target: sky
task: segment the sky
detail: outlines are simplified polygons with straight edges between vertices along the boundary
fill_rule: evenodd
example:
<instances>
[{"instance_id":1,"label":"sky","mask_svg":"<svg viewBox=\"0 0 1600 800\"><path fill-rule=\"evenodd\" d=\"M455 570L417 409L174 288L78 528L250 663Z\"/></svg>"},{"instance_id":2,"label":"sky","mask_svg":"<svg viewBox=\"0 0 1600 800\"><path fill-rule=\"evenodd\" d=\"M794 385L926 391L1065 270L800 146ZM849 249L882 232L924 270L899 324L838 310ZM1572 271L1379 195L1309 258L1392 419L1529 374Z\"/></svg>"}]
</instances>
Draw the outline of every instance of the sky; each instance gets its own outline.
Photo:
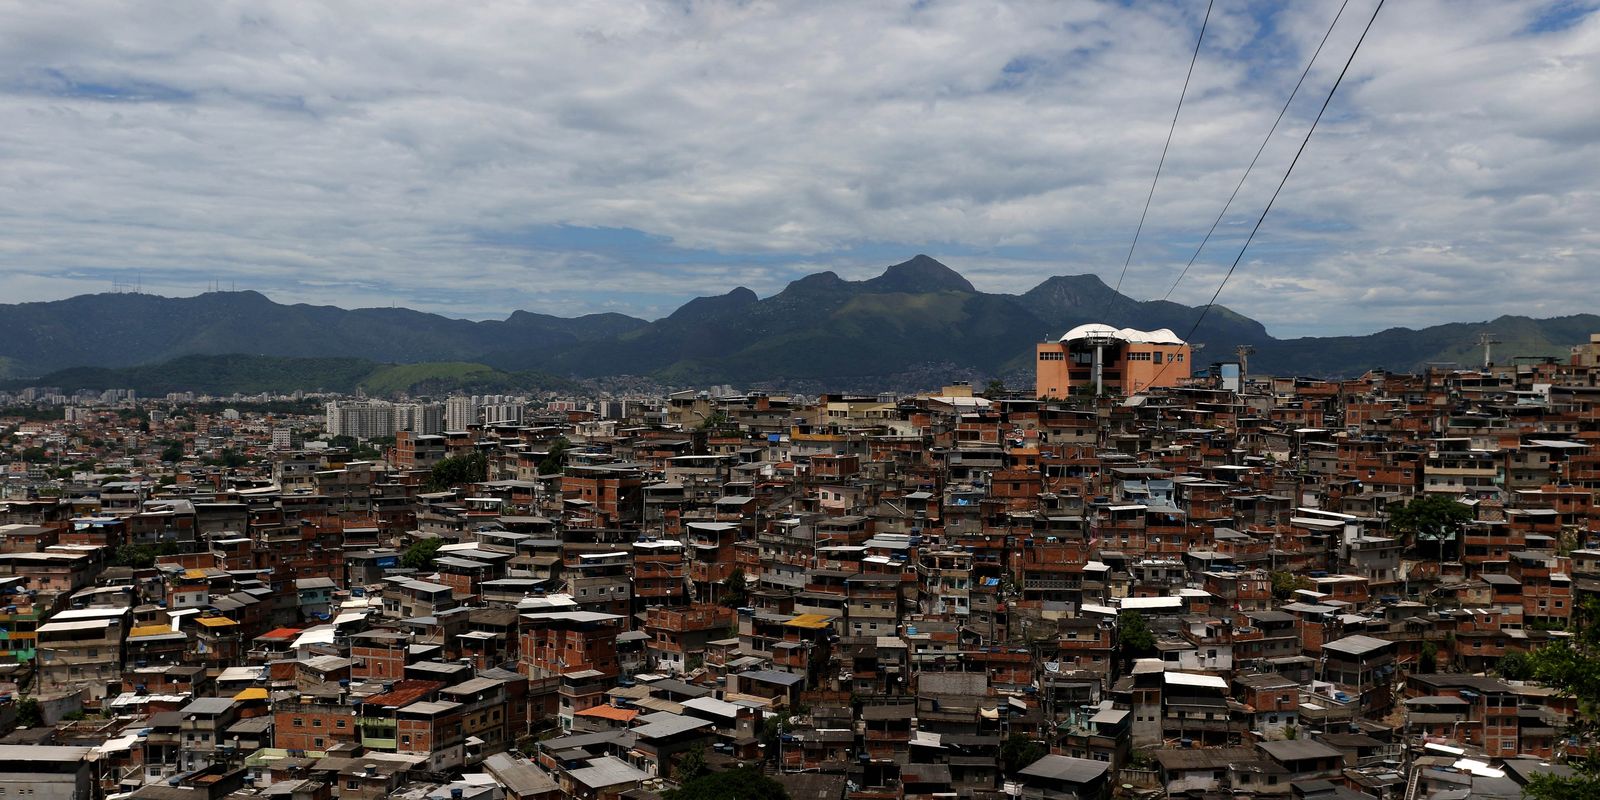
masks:
<instances>
[{"instance_id":1,"label":"sky","mask_svg":"<svg viewBox=\"0 0 1600 800\"><path fill-rule=\"evenodd\" d=\"M213 286L258 290L281 302L406 307L479 320L523 309L567 316L609 310L655 319L691 298L746 285L764 297L816 270L862 279L922 252L951 265L984 291L1020 293L1053 275L1091 273L1118 282L1207 8L1204 0L1161 2L488 2L484 3L9 0L0 48L0 302L51 300L132 283L151 293L192 296ZM1392 0L1384 8L1277 203L1219 301L1282 336L1356 333L1516 314L1546 316L1597 311L1600 292L1600 20L1593 2ZM1138 300L1164 297L1231 192L1340 5L1332 0L1278 3L1215 2L1160 181L1121 289ZM1300 93L1221 227L1170 299L1197 305L1210 298L1294 153L1377 1L1351 0Z\"/></svg>"}]
</instances>

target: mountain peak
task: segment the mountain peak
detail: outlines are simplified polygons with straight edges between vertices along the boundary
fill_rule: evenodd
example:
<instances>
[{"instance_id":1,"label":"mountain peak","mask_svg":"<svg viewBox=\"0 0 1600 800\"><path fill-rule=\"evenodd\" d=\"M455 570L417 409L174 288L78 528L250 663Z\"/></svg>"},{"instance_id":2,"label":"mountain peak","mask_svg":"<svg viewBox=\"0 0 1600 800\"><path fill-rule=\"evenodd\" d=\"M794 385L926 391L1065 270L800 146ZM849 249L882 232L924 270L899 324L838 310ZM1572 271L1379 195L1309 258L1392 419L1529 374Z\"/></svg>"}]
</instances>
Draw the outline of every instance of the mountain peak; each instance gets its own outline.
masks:
<instances>
[{"instance_id":1,"label":"mountain peak","mask_svg":"<svg viewBox=\"0 0 1600 800\"><path fill-rule=\"evenodd\" d=\"M785 293L792 290L797 291L836 289L846 284L835 272L830 270L807 275L790 282L785 288Z\"/></svg>"},{"instance_id":2,"label":"mountain peak","mask_svg":"<svg viewBox=\"0 0 1600 800\"><path fill-rule=\"evenodd\" d=\"M865 286L875 291L888 292L923 293L950 291L976 293L976 289L970 282L951 268L924 254L918 254L908 261L888 267L882 275L864 282Z\"/></svg>"},{"instance_id":3,"label":"mountain peak","mask_svg":"<svg viewBox=\"0 0 1600 800\"><path fill-rule=\"evenodd\" d=\"M742 308L759 302L758 296L747 287L739 286L723 295L698 297L685 304L671 314L667 319L686 319L693 320L706 319L734 312Z\"/></svg>"},{"instance_id":4,"label":"mountain peak","mask_svg":"<svg viewBox=\"0 0 1600 800\"><path fill-rule=\"evenodd\" d=\"M1023 295L1025 300L1061 306L1100 306L1111 305L1120 306L1136 302L1112 289L1097 274L1087 274L1055 276L1045 280Z\"/></svg>"}]
</instances>

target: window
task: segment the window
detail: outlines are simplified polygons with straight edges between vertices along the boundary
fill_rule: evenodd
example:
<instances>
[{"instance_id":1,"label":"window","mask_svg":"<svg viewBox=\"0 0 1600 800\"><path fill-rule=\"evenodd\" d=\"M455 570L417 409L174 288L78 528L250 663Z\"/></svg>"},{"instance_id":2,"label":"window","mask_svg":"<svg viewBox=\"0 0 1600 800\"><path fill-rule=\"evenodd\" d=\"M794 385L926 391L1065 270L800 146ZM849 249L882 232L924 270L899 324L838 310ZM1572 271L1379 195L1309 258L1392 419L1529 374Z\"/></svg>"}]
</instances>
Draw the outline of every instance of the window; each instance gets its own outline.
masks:
<instances>
[{"instance_id":1,"label":"window","mask_svg":"<svg viewBox=\"0 0 1600 800\"><path fill-rule=\"evenodd\" d=\"M323 720L320 718L313 718L312 723L312 727L317 728L323 727Z\"/></svg>"},{"instance_id":2,"label":"window","mask_svg":"<svg viewBox=\"0 0 1600 800\"><path fill-rule=\"evenodd\" d=\"M292 721L293 727L304 727L304 722L303 718L295 717Z\"/></svg>"},{"instance_id":3,"label":"window","mask_svg":"<svg viewBox=\"0 0 1600 800\"><path fill-rule=\"evenodd\" d=\"M352 790L358 790L360 787L360 781L357 779L349 779L346 784L347 789Z\"/></svg>"}]
</instances>

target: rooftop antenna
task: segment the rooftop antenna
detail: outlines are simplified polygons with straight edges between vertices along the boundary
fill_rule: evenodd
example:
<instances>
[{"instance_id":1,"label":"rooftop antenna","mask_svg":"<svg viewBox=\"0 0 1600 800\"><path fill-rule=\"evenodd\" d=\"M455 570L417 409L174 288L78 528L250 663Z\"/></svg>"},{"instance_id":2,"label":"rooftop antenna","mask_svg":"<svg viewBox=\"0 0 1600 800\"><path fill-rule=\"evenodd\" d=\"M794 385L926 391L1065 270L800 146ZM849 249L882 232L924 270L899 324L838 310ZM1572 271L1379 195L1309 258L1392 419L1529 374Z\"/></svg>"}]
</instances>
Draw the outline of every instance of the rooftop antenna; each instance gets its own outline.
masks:
<instances>
[{"instance_id":1,"label":"rooftop antenna","mask_svg":"<svg viewBox=\"0 0 1600 800\"><path fill-rule=\"evenodd\" d=\"M1488 331L1484 331L1478 336L1477 344L1483 347L1484 351L1484 357L1483 364L1486 369L1492 366L1492 345L1504 343L1500 340L1496 339L1492 333Z\"/></svg>"}]
</instances>

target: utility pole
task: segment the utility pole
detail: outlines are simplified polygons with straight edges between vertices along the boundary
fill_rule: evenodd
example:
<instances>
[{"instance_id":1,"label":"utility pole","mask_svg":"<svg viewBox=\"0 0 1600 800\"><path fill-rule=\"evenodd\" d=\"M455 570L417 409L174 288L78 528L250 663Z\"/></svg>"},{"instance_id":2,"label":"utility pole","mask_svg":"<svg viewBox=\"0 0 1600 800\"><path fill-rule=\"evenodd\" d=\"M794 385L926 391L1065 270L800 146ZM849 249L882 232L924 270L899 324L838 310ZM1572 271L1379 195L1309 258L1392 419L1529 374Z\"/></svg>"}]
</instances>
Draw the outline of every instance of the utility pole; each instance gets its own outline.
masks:
<instances>
[{"instance_id":1,"label":"utility pole","mask_svg":"<svg viewBox=\"0 0 1600 800\"><path fill-rule=\"evenodd\" d=\"M1240 365L1240 389L1242 394L1247 379L1248 371L1248 357L1255 352L1255 348L1247 344L1236 345L1235 352Z\"/></svg>"},{"instance_id":2,"label":"utility pole","mask_svg":"<svg viewBox=\"0 0 1600 800\"><path fill-rule=\"evenodd\" d=\"M1484 353L1484 359L1483 364L1486 369L1492 366L1492 345L1504 343L1500 340L1496 339L1492 333L1488 331L1480 332L1477 342L1479 346L1483 347Z\"/></svg>"}]
</instances>

